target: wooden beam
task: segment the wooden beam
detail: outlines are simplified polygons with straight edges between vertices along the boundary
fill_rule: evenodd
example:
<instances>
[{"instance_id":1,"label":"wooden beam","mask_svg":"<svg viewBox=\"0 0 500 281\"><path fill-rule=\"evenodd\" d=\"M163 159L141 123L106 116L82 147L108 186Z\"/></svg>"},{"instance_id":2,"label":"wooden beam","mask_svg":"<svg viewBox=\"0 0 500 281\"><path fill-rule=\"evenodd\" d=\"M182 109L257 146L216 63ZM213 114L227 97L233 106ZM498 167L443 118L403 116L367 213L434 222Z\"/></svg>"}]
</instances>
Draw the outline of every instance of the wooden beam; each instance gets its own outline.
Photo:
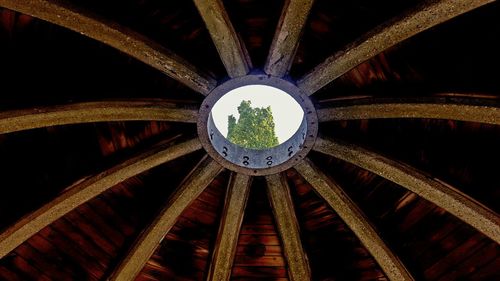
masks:
<instances>
[{"instance_id":1,"label":"wooden beam","mask_svg":"<svg viewBox=\"0 0 500 281\"><path fill-rule=\"evenodd\" d=\"M311 95L337 78L341 76L360 64L366 61L387 49L411 37L432 27L456 17L460 15L489 3L494 2L494 0L439 0L435 1L428 1L412 10L402 16L384 23L347 46L342 50L329 57L322 63L317 66L297 82L299 87L307 94Z\"/></svg>"},{"instance_id":2,"label":"wooden beam","mask_svg":"<svg viewBox=\"0 0 500 281\"><path fill-rule=\"evenodd\" d=\"M500 108L497 104L489 105L485 102L478 101L475 103L468 104L466 100L453 101L446 103L446 99L442 98L435 98L434 101L427 99L420 101L415 101L376 99L367 99L366 104L359 104L336 106L317 110L318 118L320 122L325 122L337 120L377 119L386 118L424 118L454 120L500 125Z\"/></svg>"},{"instance_id":3,"label":"wooden beam","mask_svg":"<svg viewBox=\"0 0 500 281\"><path fill-rule=\"evenodd\" d=\"M25 241L45 227L67 214L77 207L86 202L119 183L129 178L137 175L152 168L202 148L198 139L194 139L174 145L175 142L171 141L153 148L148 151L130 159L95 176L82 179L66 189L63 193L39 209L24 217L0 234L0 259Z\"/></svg>"},{"instance_id":4,"label":"wooden beam","mask_svg":"<svg viewBox=\"0 0 500 281\"><path fill-rule=\"evenodd\" d=\"M314 189L332 208L350 228L376 260L389 279L394 281L407 280L414 280L413 278L397 256L389 248L381 238L364 214L341 188L338 184L324 174L308 160L305 160L294 167L311 185Z\"/></svg>"},{"instance_id":5,"label":"wooden beam","mask_svg":"<svg viewBox=\"0 0 500 281\"><path fill-rule=\"evenodd\" d=\"M216 86L216 81L208 75L203 73L167 49L137 33L113 23L95 16L88 12L70 5L67 1L63 2L58 0L0 0L0 6L41 19L46 21L69 29L108 45L137 59L159 70L196 91L206 95Z\"/></svg>"},{"instance_id":6,"label":"wooden beam","mask_svg":"<svg viewBox=\"0 0 500 281\"><path fill-rule=\"evenodd\" d=\"M221 220L218 234L211 263L210 270L207 280L212 281L227 281L230 279L234 258L236 252L239 235L249 194L251 182L251 177L241 174L232 173L225 199L225 205Z\"/></svg>"},{"instance_id":7,"label":"wooden beam","mask_svg":"<svg viewBox=\"0 0 500 281\"><path fill-rule=\"evenodd\" d=\"M209 157L205 156L191 172L170 197L164 207L152 223L140 236L134 244L124 259L121 261L110 279L119 281L130 280L135 280L136 277L150 258L164 237L174 225L182 213L203 191L223 169L222 167Z\"/></svg>"},{"instance_id":8,"label":"wooden beam","mask_svg":"<svg viewBox=\"0 0 500 281\"><path fill-rule=\"evenodd\" d=\"M269 198L280 236L288 266L289 277L291 281L306 281L311 280L311 275L308 260L305 252L302 246L299 227L288 185L284 176L285 175L275 174L266 177L267 183L267 189Z\"/></svg>"},{"instance_id":9,"label":"wooden beam","mask_svg":"<svg viewBox=\"0 0 500 281\"><path fill-rule=\"evenodd\" d=\"M192 109L181 108L172 103L159 101L151 101L131 100L129 101L117 101L95 102L80 103L45 107L38 107L30 109L0 112L0 134L31 129L60 125L97 122L126 121L169 121L176 122L197 123L198 110Z\"/></svg>"},{"instance_id":10,"label":"wooden beam","mask_svg":"<svg viewBox=\"0 0 500 281\"><path fill-rule=\"evenodd\" d=\"M193 0L200 14L204 21L228 74L231 78L240 77L248 74L252 66L244 44L239 38L232 24L221 0Z\"/></svg>"},{"instance_id":11,"label":"wooden beam","mask_svg":"<svg viewBox=\"0 0 500 281\"><path fill-rule=\"evenodd\" d=\"M290 69L298 46L300 37L314 0L285 0L283 11L275 33L274 37L264 70L268 74L278 77L282 77L286 75Z\"/></svg>"},{"instance_id":12,"label":"wooden beam","mask_svg":"<svg viewBox=\"0 0 500 281\"><path fill-rule=\"evenodd\" d=\"M500 218L497 214L470 197L456 189L409 166L390 159L375 153L353 145L345 144L335 140L327 140L318 138L313 150L329 155L353 164L374 173L391 181L415 193L425 199L442 208L489 237L496 242L500 244Z\"/></svg>"}]
</instances>

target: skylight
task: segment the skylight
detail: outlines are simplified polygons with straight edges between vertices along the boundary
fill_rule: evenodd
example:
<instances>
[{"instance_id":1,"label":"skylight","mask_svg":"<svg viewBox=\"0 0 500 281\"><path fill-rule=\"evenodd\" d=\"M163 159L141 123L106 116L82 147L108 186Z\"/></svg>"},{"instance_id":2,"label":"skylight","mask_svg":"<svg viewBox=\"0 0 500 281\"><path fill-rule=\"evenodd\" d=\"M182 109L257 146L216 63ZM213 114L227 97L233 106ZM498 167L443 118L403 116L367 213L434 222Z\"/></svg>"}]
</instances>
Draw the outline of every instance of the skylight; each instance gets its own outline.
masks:
<instances>
[{"instance_id":1,"label":"skylight","mask_svg":"<svg viewBox=\"0 0 500 281\"><path fill-rule=\"evenodd\" d=\"M304 113L301 107L294 98L285 92L277 88L264 85L247 85L230 91L220 98L214 106L211 112L215 125L222 135L227 137L228 129L228 116L233 115L238 120L239 116L238 107L242 101L250 101L253 108L271 107L271 109L275 125L275 131L279 144L283 143L292 137L298 130L304 117Z\"/></svg>"}]
</instances>

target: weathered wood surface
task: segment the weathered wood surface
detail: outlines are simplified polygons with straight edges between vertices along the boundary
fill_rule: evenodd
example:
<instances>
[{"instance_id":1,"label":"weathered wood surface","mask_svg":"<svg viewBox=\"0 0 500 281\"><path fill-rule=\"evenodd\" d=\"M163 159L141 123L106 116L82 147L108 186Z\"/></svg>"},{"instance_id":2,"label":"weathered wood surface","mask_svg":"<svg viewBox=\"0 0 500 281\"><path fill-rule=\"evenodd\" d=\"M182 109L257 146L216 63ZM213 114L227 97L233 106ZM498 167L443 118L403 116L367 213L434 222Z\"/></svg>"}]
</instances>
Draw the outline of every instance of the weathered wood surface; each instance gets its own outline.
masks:
<instances>
[{"instance_id":1,"label":"weathered wood surface","mask_svg":"<svg viewBox=\"0 0 500 281\"><path fill-rule=\"evenodd\" d=\"M342 189L338 184L321 172L309 160L305 160L294 167L312 186L316 191L335 211L351 229L363 244L377 261L382 269L390 279L394 281L401 280L414 280L412 276L398 257L385 243L378 234L365 215L356 205Z\"/></svg>"},{"instance_id":2,"label":"weathered wood surface","mask_svg":"<svg viewBox=\"0 0 500 281\"><path fill-rule=\"evenodd\" d=\"M214 43L217 49L221 59L228 73L231 78L240 77L246 75L251 69L251 63L245 47L231 23L228 15L221 0L193 0L204 21Z\"/></svg>"},{"instance_id":3,"label":"weathered wood surface","mask_svg":"<svg viewBox=\"0 0 500 281\"><path fill-rule=\"evenodd\" d=\"M295 214L295 210L289 190L289 187L283 174L275 174L266 177L269 198L283 245L288 267L289 276L292 281L304 281L311 280L311 274L307 256L303 248L301 240L298 222Z\"/></svg>"},{"instance_id":4,"label":"weathered wood surface","mask_svg":"<svg viewBox=\"0 0 500 281\"><path fill-rule=\"evenodd\" d=\"M192 89L205 95L209 93L216 85L216 81L207 74L203 73L175 54L158 44L150 40L139 34L119 25L100 18L88 12L61 1L37 0L0 0L0 6L29 15L74 31L110 46L135 58L157 69L176 80L184 84Z\"/></svg>"},{"instance_id":5,"label":"weathered wood surface","mask_svg":"<svg viewBox=\"0 0 500 281\"><path fill-rule=\"evenodd\" d=\"M124 180L139 174L152 168L202 148L198 138L175 145L169 143L163 144L128 160L95 176L83 179L68 188L60 195L39 209L24 217L0 234L0 258L3 257L29 238L45 227L68 213L77 207Z\"/></svg>"},{"instance_id":6,"label":"weathered wood surface","mask_svg":"<svg viewBox=\"0 0 500 281\"><path fill-rule=\"evenodd\" d=\"M198 111L194 109L188 109L177 106L171 102L131 100L125 101L89 102L46 107L38 107L30 109L9 111L0 112L0 134L31 129L60 125L99 122L124 121L166 121L192 123L196 123Z\"/></svg>"},{"instance_id":7,"label":"weathered wood surface","mask_svg":"<svg viewBox=\"0 0 500 281\"><path fill-rule=\"evenodd\" d=\"M430 99L423 99L423 101L406 101L403 99L398 100L378 99L369 99L370 103L336 106L317 110L318 118L320 122L325 122L337 120L377 119L388 118L423 118L453 120L484 123L498 125L500 124L500 107L491 103L490 100L486 100L488 103L477 100L475 104L469 104L465 99L463 103L457 102L438 102L444 100L441 98L435 98L436 102L428 101Z\"/></svg>"},{"instance_id":8,"label":"weathered wood surface","mask_svg":"<svg viewBox=\"0 0 500 281\"><path fill-rule=\"evenodd\" d=\"M498 243L500 243L500 218L497 214L470 197L456 189L448 185L422 173L414 168L382 156L354 145L346 144L333 140L329 140L318 138L313 150L326 154L351 163L387 179L413 192L449 212L478 230Z\"/></svg>"},{"instance_id":9,"label":"weathered wood surface","mask_svg":"<svg viewBox=\"0 0 500 281\"><path fill-rule=\"evenodd\" d=\"M230 279L233 264L237 248L237 245L246 205L249 196L251 181L251 177L241 174L232 173L227 191L224 210L220 222L219 232L215 247L207 280L220 281L225 281Z\"/></svg>"},{"instance_id":10,"label":"weathered wood surface","mask_svg":"<svg viewBox=\"0 0 500 281\"><path fill-rule=\"evenodd\" d=\"M300 41L299 40L304 26L307 19L314 0L289 0L285 1L281 17L277 27L264 70L268 74L278 77L282 77L286 75L290 69L293 63L294 57Z\"/></svg>"},{"instance_id":11,"label":"weathered wood surface","mask_svg":"<svg viewBox=\"0 0 500 281\"><path fill-rule=\"evenodd\" d=\"M428 1L400 17L392 20L381 25L349 45L342 50L332 55L308 73L297 82L299 87L306 93L311 95L334 80L352 69L361 63L371 58L389 48L409 38L434 26L444 22L494 1L495 0L441 0L439 1Z\"/></svg>"},{"instance_id":12,"label":"weathered wood surface","mask_svg":"<svg viewBox=\"0 0 500 281\"><path fill-rule=\"evenodd\" d=\"M185 179L174 193L170 197L162 210L151 224L140 236L129 251L123 260L121 260L110 278L112 280L134 280L143 268L154 252L164 237L174 225L183 212L204 190L221 171L223 168L209 157L205 156Z\"/></svg>"}]
</instances>

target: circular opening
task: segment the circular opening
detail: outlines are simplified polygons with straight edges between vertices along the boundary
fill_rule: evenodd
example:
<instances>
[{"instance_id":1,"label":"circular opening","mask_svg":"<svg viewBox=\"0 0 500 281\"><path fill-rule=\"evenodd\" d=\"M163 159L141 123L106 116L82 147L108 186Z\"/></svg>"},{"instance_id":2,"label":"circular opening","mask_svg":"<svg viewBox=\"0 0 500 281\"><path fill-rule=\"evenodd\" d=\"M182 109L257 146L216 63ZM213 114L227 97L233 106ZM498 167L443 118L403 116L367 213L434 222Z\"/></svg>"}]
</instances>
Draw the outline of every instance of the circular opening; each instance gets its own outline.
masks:
<instances>
[{"instance_id":1,"label":"circular opening","mask_svg":"<svg viewBox=\"0 0 500 281\"><path fill-rule=\"evenodd\" d=\"M312 101L294 84L286 80L262 74L253 74L228 80L215 88L205 99L200 107L197 128L202 145L209 155L226 168L231 170L250 175L266 175L281 172L291 167L304 157L313 146L317 132L317 115ZM234 134L248 137L255 142L255 136L267 137L263 146L253 146L232 137ZM259 116L256 121L249 121L242 116ZM273 130L269 129L271 123L275 125ZM247 125L253 122L255 126Z\"/></svg>"},{"instance_id":2,"label":"circular opening","mask_svg":"<svg viewBox=\"0 0 500 281\"><path fill-rule=\"evenodd\" d=\"M211 115L216 127L223 136L231 142L242 147L256 149L265 149L277 146L287 141L297 132L304 118L304 113L302 108L294 98L282 90L271 86L263 85L248 85L231 90L225 94L216 102L211 111ZM232 123L231 129L228 127Z\"/></svg>"}]
</instances>

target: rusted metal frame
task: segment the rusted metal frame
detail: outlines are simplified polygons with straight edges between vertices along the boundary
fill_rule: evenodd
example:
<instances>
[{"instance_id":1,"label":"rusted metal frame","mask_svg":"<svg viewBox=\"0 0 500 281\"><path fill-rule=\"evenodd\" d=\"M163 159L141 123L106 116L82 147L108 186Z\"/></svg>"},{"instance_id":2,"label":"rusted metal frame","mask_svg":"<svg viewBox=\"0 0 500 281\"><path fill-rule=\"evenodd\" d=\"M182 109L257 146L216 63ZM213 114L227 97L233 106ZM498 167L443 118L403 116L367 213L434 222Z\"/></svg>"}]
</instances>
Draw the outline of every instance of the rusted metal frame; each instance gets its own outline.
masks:
<instances>
[{"instance_id":1,"label":"rusted metal frame","mask_svg":"<svg viewBox=\"0 0 500 281\"><path fill-rule=\"evenodd\" d=\"M345 144L332 139L324 139L318 138L313 150L329 155L353 164L374 173L391 181L403 187L429 201L452 214L461 220L475 228L496 242L500 244L500 217L494 212L472 198L453 187L445 183L431 177L412 167L380 155L374 152L349 144Z\"/></svg>"},{"instance_id":2,"label":"rusted metal frame","mask_svg":"<svg viewBox=\"0 0 500 281\"><path fill-rule=\"evenodd\" d=\"M251 181L252 177L242 174L238 174L233 172L231 177L226 195L224 209L221 220L218 234L211 263L210 269L207 280L212 281L225 281L230 280L232 268L237 247L238 239L250 190Z\"/></svg>"},{"instance_id":3,"label":"rusted metal frame","mask_svg":"<svg viewBox=\"0 0 500 281\"><path fill-rule=\"evenodd\" d=\"M300 79L297 84L306 94L311 95L337 78L341 76L360 64L366 61L387 49L411 37L432 27L487 4L495 1L493 0L438 0L436 1L428 1L403 15L379 26L328 58Z\"/></svg>"},{"instance_id":4,"label":"rusted metal frame","mask_svg":"<svg viewBox=\"0 0 500 281\"><path fill-rule=\"evenodd\" d=\"M294 57L299 44L300 37L314 0L287 0L285 2L281 17L277 27L264 70L268 74L277 77L284 77L289 71L293 62Z\"/></svg>"},{"instance_id":5,"label":"rusted metal frame","mask_svg":"<svg viewBox=\"0 0 500 281\"><path fill-rule=\"evenodd\" d=\"M222 167L209 157L205 156L196 166L169 198L164 207L150 225L140 236L136 241L123 260L120 261L117 267L111 276L109 280L135 280L136 277L150 258L164 237L174 225L182 213L204 190L223 169Z\"/></svg>"},{"instance_id":6,"label":"rusted metal frame","mask_svg":"<svg viewBox=\"0 0 500 281\"><path fill-rule=\"evenodd\" d=\"M193 139L177 144L175 139L155 147L146 152L121 163L95 176L82 179L66 189L63 193L39 209L21 219L0 234L0 259L32 236L44 228L86 202L112 187L128 179L152 168L170 161L195 151L201 149L201 145L198 139Z\"/></svg>"},{"instance_id":7,"label":"rusted metal frame","mask_svg":"<svg viewBox=\"0 0 500 281\"><path fill-rule=\"evenodd\" d=\"M194 90L202 94L207 95L216 85L216 81L209 75L202 72L175 54L160 45L145 37L137 33L119 25L100 18L82 9L77 8L65 2L57 0L0 0L0 6L25 14L29 15L74 31L117 49L157 69Z\"/></svg>"},{"instance_id":8,"label":"rusted metal frame","mask_svg":"<svg viewBox=\"0 0 500 281\"><path fill-rule=\"evenodd\" d=\"M268 194L271 205L283 246L285 255L287 261L289 277L291 281L304 281L311 280L311 274L308 261L307 256L302 246L299 227L288 185L285 176L282 174L275 174L266 176Z\"/></svg>"},{"instance_id":9,"label":"rusted metal frame","mask_svg":"<svg viewBox=\"0 0 500 281\"><path fill-rule=\"evenodd\" d=\"M370 224L368 219L365 215L349 197L336 182L329 178L316 167L309 160L305 159L295 166L295 168L313 188L332 208L350 228L376 260L389 279L394 281L407 280L415 280L395 253L389 248L378 234L375 228Z\"/></svg>"},{"instance_id":10,"label":"rusted metal frame","mask_svg":"<svg viewBox=\"0 0 500 281\"><path fill-rule=\"evenodd\" d=\"M169 121L176 122L197 123L198 110L179 107L170 102L131 100L129 101L117 101L91 102L52 106L46 107L38 107L30 109L0 112L0 134L45 127L61 125L97 122L126 121Z\"/></svg>"},{"instance_id":11,"label":"rusted metal frame","mask_svg":"<svg viewBox=\"0 0 500 281\"><path fill-rule=\"evenodd\" d=\"M424 118L454 120L500 125L500 108L497 103L489 105L485 102L478 101L474 104L472 103L468 104L465 100L458 102L453 101L449 102L442 98L435 98L434 102L428 98L421 101L409 101L394 99L393 101L385 99L373 99L369 99L363 104L358 104L334 106L317 110L319 122L325 122L339 120L376 119L387 118Z\"/></svg>"},{"instance_id":12,"label":"rusted metal frame","mask_svg":"<svg viewBox=\"0 0 500 281\"><path fill-rule=\"evenodd\" d=\"M232 24L221 0L193 0L200 14L203 19L223 63L228 73L231 78L240 77L248 74L252 67L251 62L244 44L237 34Z\"/></svg>"}]
</instances>

